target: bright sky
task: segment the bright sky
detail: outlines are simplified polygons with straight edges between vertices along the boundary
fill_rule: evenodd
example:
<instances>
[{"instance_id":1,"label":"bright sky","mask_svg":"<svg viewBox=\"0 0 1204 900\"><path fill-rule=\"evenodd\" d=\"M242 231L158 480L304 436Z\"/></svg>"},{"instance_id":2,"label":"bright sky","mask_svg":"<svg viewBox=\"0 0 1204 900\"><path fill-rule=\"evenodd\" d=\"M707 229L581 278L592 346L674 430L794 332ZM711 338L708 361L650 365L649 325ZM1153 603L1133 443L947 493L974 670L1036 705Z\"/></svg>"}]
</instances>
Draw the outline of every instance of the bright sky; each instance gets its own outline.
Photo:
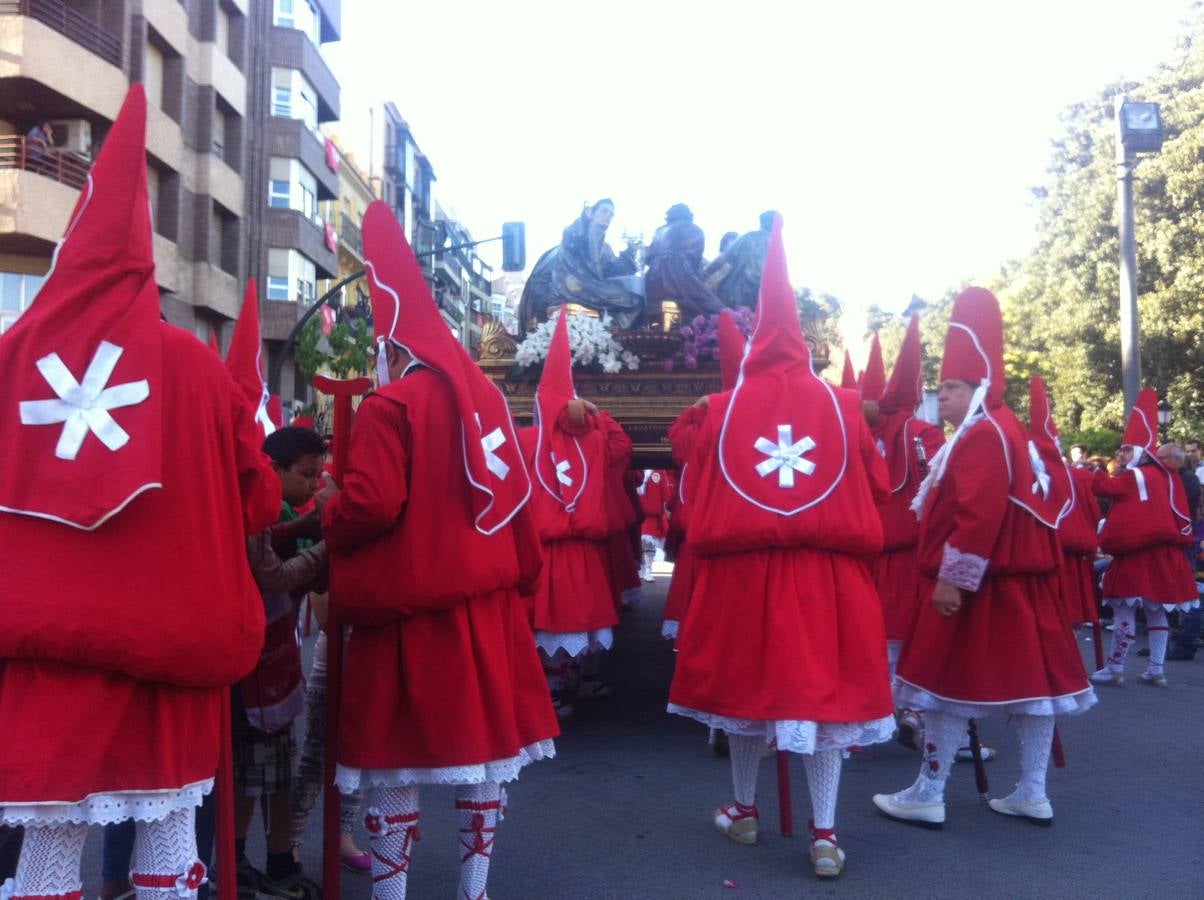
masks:
<instances>
[{"instance_id":1,"label":"bright sky","mask_svg":"<svg viewBox=\"0 0 1204 900\"><path fill-rule=\"evenodd\" d=\"M343 4L343 41L325 49L343 89L339 138L367 165L371 107L375 107L375 166L381 164L380 106L391 99L410 124L438 179L434 195L479 237L499 234L502 220L526 221L529 266L578 214L584 201L611 196L618 207L608 240L618 250L623 232L650 236L673 202L689 203L713 253L724 230L750 231L764 208L781 210L793 281L840 297L860 328L869 303L900 311L914 292L933 298L965 276L990 276L1002 261L1022 255L1032 242L1034 216L1027 188L1042 180L1061 109L1120 78L1142 79L1173 55L1180 22L1189 16L1190 0L1010 0L1006 2L804 2L800 0L617 0L596 4L551 0L461 0L437 3L355 0ZM500 264L500 251L487 244L481 255Z\"/></svg>"}]
</instances>

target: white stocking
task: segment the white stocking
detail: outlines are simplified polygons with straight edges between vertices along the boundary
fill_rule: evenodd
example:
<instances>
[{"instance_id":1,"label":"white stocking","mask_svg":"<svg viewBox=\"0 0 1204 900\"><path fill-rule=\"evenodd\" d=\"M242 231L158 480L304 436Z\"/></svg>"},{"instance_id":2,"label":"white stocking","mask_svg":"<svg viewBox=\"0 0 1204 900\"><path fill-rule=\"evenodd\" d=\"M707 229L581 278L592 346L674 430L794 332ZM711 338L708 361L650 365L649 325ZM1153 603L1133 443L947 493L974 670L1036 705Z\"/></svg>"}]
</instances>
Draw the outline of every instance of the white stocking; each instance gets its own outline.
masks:
<instances>
[{"instance_id":1,"label":"white stocking","mask_svg":"<svg viewBox=\"0 0 1204 900\"><path fill-rule=\"evenodd\" d=\"M836 804L842 765L842 752L838 750L827 750L803 755L803 759L812 806L812 829L821 831L835 829Z\"/></svg>"},{"instance_id":2,"label":"white stocking","mask_svg":"<svg viewBox=\"0 0 1204 900\"><path fill-rule=\"evenodd\" d=\"M371 842L373 887L372 892L373 900L405 900L408 872L412 858L413 844L420 839L418 824L420 811L418 786L379 788L376 794L376 804L368 809L364 822Z\"/></svg>"},{"instance_id":3,"label":"white stocking","mask_svg":"<svg viewBox=\"0 0 1204 900\"><path fill-rule=\"evenodd\" d=\"M79 897L82 891L81 859L88 828L87 824L67 824L45 825L25 825L24 838L14 879L7 880L0 888L0 894L11 888L13 898L64 895Z\"/></svg>"},{"instance_id":4,"label":"white stocking","mask_svg":"<svg viewBox=\"0 0 1204 900\"><path fill-rule=\"evenodd\" d=\"M500 786L498 782L487 782L479 784L457 786L455 806L460 834L461 875L459 897L463 900L487 900L486 887L496 830L501 811Z\"/></svg>"},{"instance_id":5,"label":"white stocking","mask_svg":"<svg viewBox=\"0 0 1204 900\"><path fill-rule=\"evenodd\" d=\"M943 802L945 785L951 770L955 754L965 738L968 726L968 719L945 712L930 709L924 716L923 752L919 774L915 783L909 788L895 796L903 801L932 803Z\"/></svg>"},{"instance_id":6,"label":"white stocking","mask_svg":"<svg viewBox=\"0 0 1204 900\"><path fill-rule=\"evenodd\" d=\"M736 803L749 807L755 805L756 785L759 768L767 743L765 737L729 734L728 738L733 782Z\"/></svg>"},{"instance_id":7,"label":"white stocking","mask_svg":"<svg viewBox=\"0 0 1204 900\"><path fill-rule=\"evenodd\" d=\"M1126 657L1135 634L1135 610L1132 606L1121 605L1114 608L1113 626L1111 652L1107 660L1107 668L1116 673L1123 672Z\"/></svg>"},{"instance_id":8,"label":"white stocking","mask_svg":"<svg viewBox=\"0 0 1204 900\"><path fill-rule=\"evenodd\" d=\"M1007 799L1018 802L1032 802L1046 798L1046 777L1055 725L1054 716L1016 715L1021 754L1021 776L1016 788Z\"/></svg>"},{"instance_id":9,"label":"white stocking","mask_svg":"<svg viewBox=\"0 0 1204 900\"><path fill-rule=\"evenodd\" d=\"M131 878L138 900L158 900L193 897L197 896L197 889L205 881L206 869L197 854L194 808L175 810L159 821L149 822L136 821L136 832L133 850Z\"/></svg>"},{"instance_id":10,"label":"white stocking","mask_svg":"<svg viewBox=\"0 0 1204 900\"><path fill-rule=\"evenodd\" d=\"M898 663L900 657L903 644L902 640L887 640L888 670L889 679L893 685Z\"/></svg>"},{"instance_id":11,"label":"white stocking","mask_svg":"<svg viewBox=\"0 0 1204 900\"><path fill-rule=\"evenodd\" d=\"M1168 640L1168 623L1166 611L1160 606L1153 609L1147 607L1145 611L1147 624L1150 654L1146 672L1151 675L1162 674L1166 655Z\"/></svg>"}]
</instances>

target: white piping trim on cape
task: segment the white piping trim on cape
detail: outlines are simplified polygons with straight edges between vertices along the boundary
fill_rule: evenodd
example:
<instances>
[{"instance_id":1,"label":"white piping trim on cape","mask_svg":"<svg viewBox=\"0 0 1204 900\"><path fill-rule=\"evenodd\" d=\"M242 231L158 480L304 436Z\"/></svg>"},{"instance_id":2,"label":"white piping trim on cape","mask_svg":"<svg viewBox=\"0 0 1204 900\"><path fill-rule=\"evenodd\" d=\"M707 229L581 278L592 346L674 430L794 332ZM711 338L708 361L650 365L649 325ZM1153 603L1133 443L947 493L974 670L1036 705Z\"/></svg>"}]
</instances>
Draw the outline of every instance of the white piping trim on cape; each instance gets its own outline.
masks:
<instances>
[{"instance_id":1,"label":"white piping trim on cape","mask_svg":"<svg viewBox=\"0 0 1204 900\"><path fill-rule=\"evenodd\" d=\"M489 529L482 528L480 523L493 508L496 498L490 488L475 481L470 470L467 452L465 424L461 419L461 437L463 464L467 480L471 486L489 497L489 502L474 519L474 529L486 536L491 536L507 525L529 500L531 493L531 483L523 466L518 466L527 484L526 493L504 520ZM395 313L389 339L404 349L411 356L413 363L422 365L437 373L450 383L450 378L439 368L416 356L410 347L392 337L399 317L400 303L399 294L378 278L375 267L371 261L365 261L365 269L373 282L392 297L395 304ZM503 423L512 447L519 447L511 416L503 394L492 381L487 381L489 385L498 395L506 412ZM478 430L483 431L483 427L479 426Z\"/></svg>"},{"instance_id":2,"label":"white piping trim on cape","mask_svg":"<svg viewBox=\"0 0 1204 900\"><path fill-rule=\"evenodd\" d=\"M831 485L820 495L808 502L792 510L785 510L765 505L748 496L733 480L728 471L724 453L728 424L744 382L744 365L751 350L753 342L750 338L746 343L736 384L726 410L718 442L718 455L721 472L729 485L739 496L754 506L772 513L785 516L793 516L819 503L830 495L842 480L847 469L849 450L845 422L839 401L835 396L832 386L824 379L815 374L809 363L809 351L805 377L810 377L819 382L829 396L837 416L842 444L842 460L840 470Z\"/></svg>"},{"instance_id":3,"label":"white piping trim on cape","mask_svg":"<svg viewBox=\"0 0 1204 900\"><path fill-rule=\"evenodd\" d=\"M94 531L125 509L137 496L151 489L162 489L163 485L159 482L149 482L138 487L124 500L91 525L86 525L48 513L22 509L0 505L0 512L27 516L63 524L87 532ZM73 233L92 199L94 192L93 176L90 170L86 178L86 190L78 213L70 222L63 236L57 243L54 249L49 269L43 278L43 284L54 274L61 249ZM150 212L148 199L148 214Z\"/></svg>"},{"instance_id":4,"label":"white piping trim on cape","mask_svg":"<svg viewBox=\"0 0 1204 900\"><path fill-rule=\"evenodd\" d=\"M573 512L585 489L589 474L589 468L578 438L574 436L569 436L578 454L582 468L582 472L579 489L570 501L565 501L561 496L558 490L549 487L544 480L540 462L544 449L544 425L540 414L539 391L538 386L535 391L534 418L537 431L537 441L535 455L535 468L537 479L546 492L565 508L565 512ZM575 391L572 399L579 399Z\"/></svg>"}]
</instances>

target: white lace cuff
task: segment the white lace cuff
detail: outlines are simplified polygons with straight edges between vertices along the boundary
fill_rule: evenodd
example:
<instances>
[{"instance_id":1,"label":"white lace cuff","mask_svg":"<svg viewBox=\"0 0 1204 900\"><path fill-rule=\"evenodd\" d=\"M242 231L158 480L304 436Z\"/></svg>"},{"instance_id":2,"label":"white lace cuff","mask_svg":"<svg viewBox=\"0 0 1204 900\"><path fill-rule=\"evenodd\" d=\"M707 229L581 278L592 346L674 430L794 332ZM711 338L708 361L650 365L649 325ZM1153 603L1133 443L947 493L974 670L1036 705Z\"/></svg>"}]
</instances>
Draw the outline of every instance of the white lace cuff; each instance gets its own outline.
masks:
<instances>
[{"instance_id":1,"label":"white lace cuff","mask_svg":"<svg viewBox=\"0 0 1204 900\"><path fill-rule=\"evenodd\" d=\"M960 551L946 542L938 577L942 580L968 591L978 591L990 561L970 553Z\"/></svg>"}]
</instances>

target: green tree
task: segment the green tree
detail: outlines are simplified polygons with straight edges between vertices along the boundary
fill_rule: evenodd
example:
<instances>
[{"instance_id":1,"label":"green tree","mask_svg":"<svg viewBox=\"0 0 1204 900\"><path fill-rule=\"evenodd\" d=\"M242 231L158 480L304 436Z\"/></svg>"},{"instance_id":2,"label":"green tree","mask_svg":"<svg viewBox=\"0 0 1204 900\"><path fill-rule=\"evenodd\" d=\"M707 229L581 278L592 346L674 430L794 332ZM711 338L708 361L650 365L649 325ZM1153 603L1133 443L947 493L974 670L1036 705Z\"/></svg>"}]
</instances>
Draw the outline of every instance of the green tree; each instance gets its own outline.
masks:
<instances>
[{"instance_id":1,"label":"green tree","mask_svg":"<svg viewBox=\"0 0 1204 900\"><path fill-rule=\"evenodd\" d=\"M294 350L294 357L298 368L308 381L322 369L339 378L346 378L369 373L372 357L373 332L371 322L362 317L350 318L344 315L334 325L330 334L323 339L321 316L315 316L306 323L297 339Z\"/></svg>"},{"instance_id":2,"label":"green tree","mask_svg":"<svg viewBox=\"0 0 1204 900\"><path fill-rule=\"evenodd\" d=\"M1007 374L1018 382L1037 372L1049 383L1060 425L1066 432L1122 428L1125 415L1120 377L1118 287L1119 279L1113 97L1121 93L1160 104L1168 135L1160 154L1141 162L1136 172L1135 201L1143 385L1155 388L1177 413L1172 436L1198 433L1204 423L1204 270L1204 19L1196 9L1197 20L1189 25L1176 56L1144 83L1113 84L1062 113L1063 132L1055 142L1046 182L1033 190L1038 208L1038 241L1029 256L1006 266L990 283L1002 299L1008 343ZM1019 383L1008 394L1015 400Z\"/></svg>"}]
</instances>

